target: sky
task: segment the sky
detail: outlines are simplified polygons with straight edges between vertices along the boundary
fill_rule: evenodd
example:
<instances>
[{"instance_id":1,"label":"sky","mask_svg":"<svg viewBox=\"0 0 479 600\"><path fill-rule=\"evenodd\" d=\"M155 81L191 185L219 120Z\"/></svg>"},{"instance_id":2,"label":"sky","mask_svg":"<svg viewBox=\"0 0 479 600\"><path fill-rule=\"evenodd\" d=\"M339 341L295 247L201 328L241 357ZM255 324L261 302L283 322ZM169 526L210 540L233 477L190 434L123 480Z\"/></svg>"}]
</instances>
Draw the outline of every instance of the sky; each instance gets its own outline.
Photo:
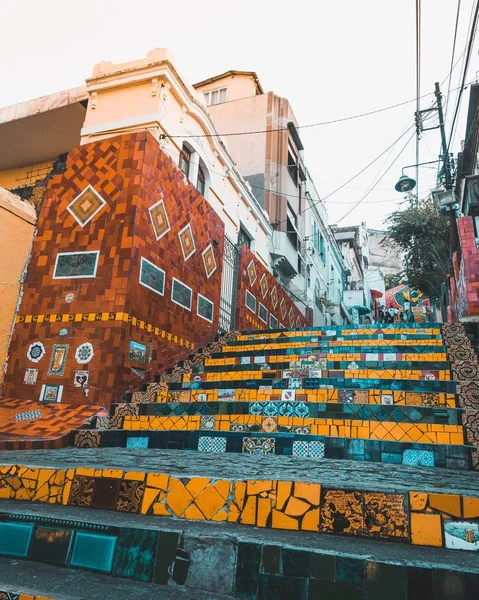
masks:
<instances>
[{"instance_id":1,"label":"sky","mask_svg":"<svg viewBox=\"0 0 479 600\"><path fill-rule=\"evenodd\" d=\"M301 126L348 117L413 100L397 108L339 123L299 129L305 149L304 160L328 209L330 223L350 225L365 221L370 228L382 228L387 215L404 205L402 196L393 189L403 166L416 163L415 137L400 154L413 129L354 180L336 193L332 193L392 145L414 122L416 84L415 0L358 0L326 1L243 0L238 4L216 0L171 2L143 0L83 0L79 4L62 0L19 0L2 5L2 35L0 39L0 106L5 106L83 84L95 64L102 61L121 62L140 58L155 47L167 47L174 53L179 70L191 84L230 69L256 71L265 90L288 98ZM445 97L448 88L457 4L457 0L421 0L421 96L421 110L432 105L434 83L439 80ZM462 0L457 37L455 62L465 50L473 0ZM420 162L436 160L440 151L439 130L425 132L420 143ZM458 152L465 135L465 119L469 97L469 87L464 91L452 151ZM435 165L419 169L419 196L435 187ZM474 45L466 82L474 81L479 70L478 39ZM446 129L449 134L458 91L451 91L446 101ZM463 64L461 57L450 79L451 90L458 88ZM385 174L373 190L351 213L347 214L378 178ZM405 171L414 178L415 168Z\"/></svg>"}]
</instances>

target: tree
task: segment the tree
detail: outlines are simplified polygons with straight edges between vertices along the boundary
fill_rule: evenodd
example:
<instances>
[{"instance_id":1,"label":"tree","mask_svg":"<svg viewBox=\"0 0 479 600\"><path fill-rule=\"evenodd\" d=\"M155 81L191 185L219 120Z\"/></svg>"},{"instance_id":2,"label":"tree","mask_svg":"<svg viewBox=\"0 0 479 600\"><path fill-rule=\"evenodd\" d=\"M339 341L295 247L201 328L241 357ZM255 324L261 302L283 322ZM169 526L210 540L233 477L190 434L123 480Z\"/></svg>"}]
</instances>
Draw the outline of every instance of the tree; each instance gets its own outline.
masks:
<instances>
[{"instance_id":1,"label":"tree","mask_svg":"<svg viewBox=\"0 0 479 600\"><path fill-rule=\"evenodd\" d=\"M405 269L405 278L408 284L419 289L426 295L430 297L439 297L441 284L445 279L449 271L450 225L449 217L439 213L435 204L431 198L411 202L405 210L393 212L386 221L388 226L386 231L385 244L391 239L404 253Z\"/></svg>"},{"instance_id":2,"label":"tree","mask_svg":"<svg viewBox=\"0 0 479 600\"><path fill-rule=\"evenodd\" d=\"M385 288L390 289L407 282L407 278L402 270L400 273L394 274L384 274Z\"/></svg>"}]
</instances>

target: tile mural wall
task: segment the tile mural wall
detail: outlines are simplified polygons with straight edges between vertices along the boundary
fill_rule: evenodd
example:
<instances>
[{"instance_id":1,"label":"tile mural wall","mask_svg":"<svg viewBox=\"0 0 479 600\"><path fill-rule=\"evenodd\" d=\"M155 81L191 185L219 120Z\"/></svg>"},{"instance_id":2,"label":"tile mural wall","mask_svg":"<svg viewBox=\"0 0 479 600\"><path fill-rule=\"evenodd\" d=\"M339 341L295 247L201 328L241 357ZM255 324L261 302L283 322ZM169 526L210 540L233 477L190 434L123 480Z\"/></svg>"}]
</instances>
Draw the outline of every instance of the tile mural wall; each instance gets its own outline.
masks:
<instances>
[{"instance_id":1,"label":"tile mural wall","mask_svg":"<svg viewBox=\"0 0 479 600\"><path fill-rule=\"evenodd\" d=\"M319 483L271 480L235 480L192 477L179 478L163 473L111 469L79 468L62 469L29 467L20 465L0 465L0 499L23 500L139 514L174 517L181 519L233 523L265 528L349 535L381 540L399 541L407 544L460 549L474 551L479 550L479 498L462 495L420 492L390 493L374 491L327 488Z\"/></svg>"},{"instance_id":2,"label":"tile mural wall","mask_svg":"<svg viewBox=\"0 0 479 600\"><path fill-rule=\"evenodd\" d=\"M457 224L459 237L461 248L461 256L460 260L456 252L453 256L454 278L449 279L451 298L451 303L455 314L453 319L458 319L469 316L479 316L479 251L476 245L473 220L472 216L462 217L457 219Z\"/></svg>"},{"instance_id":3,"label":"tile mural wall","mask_svg":"<svg viewBox=\"0 0 479 600\"><path fill-rule=\"evenodd\" d=\"M217 332L223 249L224 225L209 204L192 185L185 181L183 174L161 150L151 134L142 131L77 147L68 154L65 171L52 176L47 187L38 222L38 229L24 287L24 293L11 343L8 368L2 394L9 397L81 404L104 404L120 399L125 389L136 389L162 368L188 356L193 349L212 340ZM173 290L174 278L180 283Z\"/></svg>"},{"instance_id":4,"label":"tile mural wall","mask_svg":"<svg viewBox=\"0 0 479 600\"><path fill-rule=\"evenodd\" d=\"M274 277L246 246L242 246L240 253L238 279L238 286L236 316L236 330L272 329L284 328L312 326L312 321L303 314L280 286Z\"/></svg>"}]
</instances>

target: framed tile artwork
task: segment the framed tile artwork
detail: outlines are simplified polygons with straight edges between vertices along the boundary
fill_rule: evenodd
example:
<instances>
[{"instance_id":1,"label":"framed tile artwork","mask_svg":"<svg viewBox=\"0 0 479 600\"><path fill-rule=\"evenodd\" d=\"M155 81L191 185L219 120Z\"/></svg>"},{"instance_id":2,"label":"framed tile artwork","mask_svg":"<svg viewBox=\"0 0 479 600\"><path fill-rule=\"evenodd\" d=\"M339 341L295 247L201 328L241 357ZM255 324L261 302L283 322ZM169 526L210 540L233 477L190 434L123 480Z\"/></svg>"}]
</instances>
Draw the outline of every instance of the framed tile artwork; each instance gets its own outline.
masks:
<instances>
[{"instance_id":1,"label":"framed tile artwork","mask_svg":"<svg viewBox=\"0 0 479 600\"><path fill-rule=\"evenodd\" d=\"M38 369L32 368L28 368L25 370L24 383L24 384L29 385L35 385L37 381L38 373Z\"/></svg>"},{"instance_id":2,"label":"framed tile artwork","mask_svg":"<svg viewBox=\"0 0 479 600\"><path fill-rule=\"evenodd\" d=\"M165 287L165 271L164 271L143 257L141 257L141 262L139 280L140 284L154 292L162 296L164 295Z\"/></svg>"},{"instance_id":3,"label":"framed tile artwork","mask_svg":"<svg viewBox=\"0 0 479 600\"><path fill-rule=\"evenodd\" d=\"M74 374L74 387L87 387L87 386L89 379L89 371L85 370L77 370Z\"/></svg>"},{"instance_id":4,"label":"framed tile artwork","mask_svg":"<svg viewBox=\"0 0 479 600\"><path fill-rule=\"evenodd\" d=\"M254 262L252 259L249 264L247 266L247 271L250 283L250 286L254 284L257 278L256 268L255 267Z\"/></svg>"},{"instance_id":5,"label":"framed tile artwork","mask_svg":"<svg viewBox=\"0 0 479 600\"><path fill-rule=\"evenodd\" d=\"M275 309L278 303L278 297L276 287L273 287L271 290L270 295L271 301L274 309Z\"/></svg>"},{"instance_id":6,"label":"framed tile artwork","mask_svg":"<svg viewBox=\"0 0 479 600\"><path fill-rule=\"evenodd\" d=\"M98 214L107 203L96 191L91 185L88 185L67 207L67 209L81 227L84 227L97 214Z\"/></svg>"},{"instance_id":7,"label":"framed tile artwork","mask_svg":"<svg viewBox=\"0 0 479 600\"><path fill-rule=\"evenodd\" d=\"M301 324L301 320L299 316L296 319L296 328L300 328Z\"/></svg>"},{"instance_id":8,"label":"framed tile artwork","mask_svg":"<svg viewBox=\"0 0 479 600\"><path fill-rule=\"evenodd\" d=\"M206 320L212 323L214 315L214 303L209 300L205 297L198 293L197 304L197 315Z\"/></svg>"},{"instance_id":9,"label":"framed tile artwork","mask_svg":"<svg viewBox=\"0 0 479 600\"><path fill-rule=\"evenodd\" d=\"M39 400L46 403L57 402L58 404L61 400L63 389L63 385L51 384L43 384L42 387Z\"/></svg>"},{"instance_id":10,"label":"framed tile artwork","mask_svg":"<svg viewBox=\"0 0 479 600\"><path fill-rule=\"evenodd\" d=\"M268 286L266 274L263 274L260 281L260 287L262 296L264 299L268 292Z\"/></svg>"},{"instance_id":11,"label":"framed tile artwork","mask_svg":"<svg viewBox=\"0 0 479 600\"><path fill-rule=\"evenodd\" d=\"M191 310L192 302L192 289L174 277L172 281L172 286L171 299L174 303L188 310Z\"/></svg>"},{"instance_id":12,"label":"framed tile artwork","mask_svg":"<svg viewBox=\"0 0 479 600\"><path fill-rule=\"evenodd\" d=\"M280 310L282 318L284 319L286 315L286 304L284 298L282 298L280 302Z\"/></svg>"},{"instance_id":13,"label":"framed tile artwork","mask_svg":"<svg viewBox=\"0 0 479 600\"><path fill-rule=\"evenodd\" d=\"M207 277L210 278L212 274L216 271L217 267L213 249L211 244L203 251L202 255L206 273Z\"/></svg>"},{"instance_id":14,"label":"framed tile artwork","mask_svg":"<svg viewBox=\"0 0 479 600\"><path fill-rule=\"evenodd\" d=\"M268 322L268 311L266 307L260 301L258 304L258 316L260 320L267 324Z\"/></svg>"},{"instance_id":15,"label":"framed tile artwork","mask_svg":"<svg viewBox=\"0 0 479 600\"><path fill-rule=\"evenodd\" d=\"M43 357L46 354L46 350L42 342L38 341L34 341L36 342L31 343L27 351L27 357L31 362L38 363Z\"/></svg>"},{"instance_id":16,"label":"framed tile artwork","mask_svg":"<svg viewBox=\"0 0 479 600\"><path fill-rule=\"evenodd\" d=\"M97 267L98 263L99 251L86 251L84 252L78 252L58 253L56 259L54 268L53 279L92 278L96 276Z\"/></svg>"},{"instance_id":17,"label":"framed tile artwork","mask_svg":"<svg viewBox=\"0 0 479 600\"><path fill-rule=\"evenodd\" d=\"M64 375L67 357L69 346L68 344L54 344L53 347L48 371L48 375L57 376L62 376Z\"/></svg>"},{"instance_id":18,"label":"framed tile artwork","mask_svg":"<svg viewBox=\"0 0 479 600\"><path fill-rule=\"evenodd\" d=\"M269 319L269 323L270 329L278 329L278 320L274 315L270 313Z\"/></svg>"},{"instance_id":19,"label":"framed tile artwork","mask_svg":"<svg viewBox=\"0 0 479 600\"><path fill-rule=\"evenodd\" d=\"M189 223L180 231L178 235L184 258L185 261L189 259L195 251L196 249L191 227Z\"/></svg>"},{"instance_id":20,"label":"framed tile artwork","mask_svg":"<svg viewBox=\"0 0 479 600\"><path fill-rule=\"evenodd\" d=\"M85 342L76 348L75 357L76 361L80 364L84 364L89 363L92 358L94 354L94 350L92 344L89 342Z\"/></svg>"},{"instance_id":21,"label":"framed tile artwork","mask_svg":"<svg viewBox=\"0 0 479 600\"><path fill-rule=\"evenodd\" d=\"M146 345L141 344L134 341L130 340L129 347L128 359L133 362L141 364L146 364L146 349L147 351Z\"/></svg>"},{"instance_id":22,"label":"framed tile artwork","mask_svg":"<svg viewBox=\"0 0 479 600\"><path fill-rule=\"evenodd\" d=\"M164 204L163 200L160 200L149 208L149 213L152 224L155 234L156 239L158 240L162 237L169 231L170 227L168 218Z\"/></svg>"},{"instance_id":23,"label":"framed tile artwork","mask_svg":"<svg viewBox=\"0 0 479 600\"><path fill-rule=\"evenodd\" d=\"M245 304L248 309L255 314L256 314L256 299L254 295L252 294L247 290L246 291L245 300Z\"/></svg>"},{"instance_id":24,"label":"framed tile artwork","mask_svg":"<svg viewBox=\"0 0 479 600\"><path fill-rule=\"evenodd\" d=\"M289 322L291 327L294 327L294 313L293 308L290 308L289 315Z\"/></svg>"}]
</instances>

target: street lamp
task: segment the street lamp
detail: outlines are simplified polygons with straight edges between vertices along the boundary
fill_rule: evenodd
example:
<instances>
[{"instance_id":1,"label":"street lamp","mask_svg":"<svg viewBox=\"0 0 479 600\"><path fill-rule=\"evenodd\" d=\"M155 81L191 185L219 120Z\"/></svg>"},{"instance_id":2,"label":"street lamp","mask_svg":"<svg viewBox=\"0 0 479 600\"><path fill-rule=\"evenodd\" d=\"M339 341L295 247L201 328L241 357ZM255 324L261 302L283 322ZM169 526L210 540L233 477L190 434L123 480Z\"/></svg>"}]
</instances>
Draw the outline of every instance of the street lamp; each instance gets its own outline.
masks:
<instances>
[{"instance_id":1,"label":"street lamp","mask_svg":"<svg viewBox=\"0 0 479 600\"><path fill-rule=\"evenodd\" d=\"M395 186L395 190L401 193L408 192L412 190L416 185L416 181L412 178L404 174L404 170L408 168L425 165L441 162L440 160L435 160L406 166L402 168L402 174Z\"/></svg>"}]
</instances>

